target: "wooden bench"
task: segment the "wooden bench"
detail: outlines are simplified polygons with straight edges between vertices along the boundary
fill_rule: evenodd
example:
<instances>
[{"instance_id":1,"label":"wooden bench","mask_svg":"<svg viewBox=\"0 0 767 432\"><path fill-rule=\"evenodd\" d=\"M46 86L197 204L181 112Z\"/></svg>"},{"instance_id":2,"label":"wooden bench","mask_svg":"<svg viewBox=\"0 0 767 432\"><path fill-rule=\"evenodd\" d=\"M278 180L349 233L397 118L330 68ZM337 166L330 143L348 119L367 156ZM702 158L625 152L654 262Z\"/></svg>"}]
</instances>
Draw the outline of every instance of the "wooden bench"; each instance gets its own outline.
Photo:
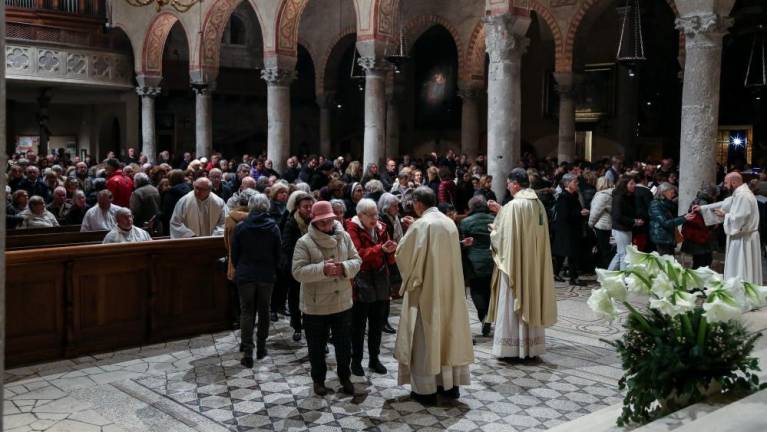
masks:
<instances>
[{"instance_id":1,"label":"wooden bench","mask_svg":"<svg viewBox=\"0 0 767 432\"><path fill-rule=\"evenodd\" d=\"M104 231L82 232L65 232L45 234L36 234L7 237L6 242L6 251L46 248L94 244L101 244L109 231ZM163 237L154 237L155 240L169 239L165 236Z\"/></svg>"},{"instance_id":2,"label":"wooden bench","mask_svg":"<svg viewBox=\"0 0 767 432\"><path fill-rule=\"evenodd\" d=\"M230 325L228 288L225 273L218 269L217 260L226 254L222 237L177 240L162 240L140 243L76 246L12 251L6 252L6 361L9 366L48 361L143 345L227 329Z\"/></svg>"},{"instance_id":3,"label":"wooden bench","mask_svg":"<svg viewBox=\"0 0 767 432\"><path fill-rule=\"evenodd\" d=\"M44 228L18 229L11 229L6 231L6 238L21 236L62 233L69 233L80 232L81 226L79 225L61 225L63 226Z\"/></svg>"}]
</instances>

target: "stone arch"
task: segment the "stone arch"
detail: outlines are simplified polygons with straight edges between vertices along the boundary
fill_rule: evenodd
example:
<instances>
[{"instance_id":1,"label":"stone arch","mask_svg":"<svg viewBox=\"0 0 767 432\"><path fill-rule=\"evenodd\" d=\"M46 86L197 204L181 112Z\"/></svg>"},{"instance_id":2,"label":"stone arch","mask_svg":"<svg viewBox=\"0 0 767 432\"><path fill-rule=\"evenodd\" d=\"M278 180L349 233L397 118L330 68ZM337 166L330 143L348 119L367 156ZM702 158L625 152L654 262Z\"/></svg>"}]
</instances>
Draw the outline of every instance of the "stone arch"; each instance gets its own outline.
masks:
<instances>
[{"instance_id":1,"label":"stone arch","mask_svg":"<svg viewBox=\"0 0 767 432\"><path fill-rule=\"evenodd\" d=\"M162 77L162 64L164 48L168 37L173 27L177 23L181 26L187 37L187 42L191 41L187 31L177 16L170 12L165 11L157 15L150 24L144 38L140 61L137 62L137 73L146 76Z\"/></svg>"},{"instance_id":2,"label":"stone arch","mask_svg":"<svg viewBox=\"0 0 767 432\"><path fill-rule=\"evenodd\" d=\"M343 39L347 38L351 35L356 35L356 26L348 26L337 34L329 45L326 51L320 61L315 71L316 83L316 89L319 94L324 94L325 90L333 90L336 85L329 85L326 79L326 75L332 78L333 74L328 75L328 70L336 68L343 53L342 51L337 51L338 46Z\"/></svg>"},{"instance_id":3,"label":"stone arch","mask_svg":"<svg viewBox=\"0 0 767 432\"><path fill-rule=\"evenodd\" d=\"M555 48L555 67L558 72L559 68L558 66L561 61L564 65L564 47L562 33L559 25L548 7L544 5L538 0L529 0L529 8L537 13L535 14L545 22L553 37Z\"/></svg>"},{"instance_id":4,"label":"stone arch","mask_svg":"<svg viewBox=\"0 0 767 432\"><path fill-rule=\"evenodd\" d=\"M301 16L309 0L282 0L278 12L276 16L275 29L274 51L269 51L265 45L265 55L275 54L293 57L297 57L298 33Z\"/></svg>"},{"instance_id":5,"label":"stone arch","mask_svg":"<svg viewBox=\"0 0 767 432\"><path fill-rule=\"evenodd\" d=\"M568 28L567 34L564 40L563 55L561 62L561 70L559 60L557 63L557 71L572 71L575 40L577 34L587 14L594 10L602 10L612 4L612 0L585 0L573 17ZM685 36L683 32L679 32L679 59L680 65L684 66L685 50ZM670 7L676 17L680 16L674 0L664 0L666 4Z\"/></svg>"},{"instance_id":6,"label":"stone arch","mask_svg":"<svg viewBox=\"0 0 767 432\"><path fill-rule=\"evenodd\" d=\"M201 27L198 53L190 58L190 69L195 70L207 71L211 78L217 76L220 58L221 44L222 37L231 16L234 11L243 0L218 0L213 3L204 16ZM261 25L261 19L256 8L258 18Z\"/></svg>"},{"instance_id":7,"label":"stone arch","mask_svg":"<svg viewBox=\"0 0 767 432\"><path fill-rule=\"evenodd\" d=\"M460 37L460 33L456 29L448 20L438 15L423 15L411 19L404 27L404 32L406 36L407 46L407 51L410 52L418 39L428 30L435 26L440 26L446 29L451 35L457 51L458 67L458 74L459 78L464 75L465 64L464 45Z\"/></svg>"}]
</instances>

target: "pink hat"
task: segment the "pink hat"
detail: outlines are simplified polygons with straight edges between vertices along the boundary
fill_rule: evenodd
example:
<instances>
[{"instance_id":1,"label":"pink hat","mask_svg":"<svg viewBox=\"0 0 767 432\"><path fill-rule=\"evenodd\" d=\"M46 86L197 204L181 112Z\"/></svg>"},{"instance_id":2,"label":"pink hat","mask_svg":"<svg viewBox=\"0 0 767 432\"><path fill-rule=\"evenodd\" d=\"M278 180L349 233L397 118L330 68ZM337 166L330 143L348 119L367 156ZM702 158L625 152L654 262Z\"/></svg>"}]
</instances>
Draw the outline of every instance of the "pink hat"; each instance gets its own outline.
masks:
<instances>
[{"instance_id":1,"label":"pink hat","mask_svg":"<svg viewBox=\"0 0 767 432\"><path fill-rule=\"evenodd\" d=\"M336 216L333 211L331 203L327 201L318 201L313 204L311 212L312 218L312 222L326 219L335 218Z\"/></svg>"}]
</instances>

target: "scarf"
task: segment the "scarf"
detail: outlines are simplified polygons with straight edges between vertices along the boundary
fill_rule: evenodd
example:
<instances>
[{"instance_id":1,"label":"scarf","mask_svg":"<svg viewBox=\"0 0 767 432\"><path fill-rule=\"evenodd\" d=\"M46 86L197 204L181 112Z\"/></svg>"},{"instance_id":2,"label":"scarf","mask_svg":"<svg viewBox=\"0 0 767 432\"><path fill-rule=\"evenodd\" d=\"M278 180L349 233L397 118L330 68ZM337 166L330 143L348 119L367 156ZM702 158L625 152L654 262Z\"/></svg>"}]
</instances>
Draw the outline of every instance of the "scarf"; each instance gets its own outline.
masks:
<instances>
[{"instance_id":1,"label":"scarf","mask_svg":"<svg viewBox=\"0 0 767 432\"><path fill-rule=\"evenodd\" d=\"M302 235L306 234L308 231L308 225L300 215L298 211L295 211L293 215L294 218Z\"/></svg>"},{"instance_id":2,"label":"scarf","mask_svg":"<svg viewBox=\"0 0 767 432\"><path fill-rule=\"evenodd\" d=\"M390 221L393 228L392 239L393 241L398 242L400 241L404 234L404 233L399 217L393 217L386 212L386 218Z\"/></svg>"}]
</instances>

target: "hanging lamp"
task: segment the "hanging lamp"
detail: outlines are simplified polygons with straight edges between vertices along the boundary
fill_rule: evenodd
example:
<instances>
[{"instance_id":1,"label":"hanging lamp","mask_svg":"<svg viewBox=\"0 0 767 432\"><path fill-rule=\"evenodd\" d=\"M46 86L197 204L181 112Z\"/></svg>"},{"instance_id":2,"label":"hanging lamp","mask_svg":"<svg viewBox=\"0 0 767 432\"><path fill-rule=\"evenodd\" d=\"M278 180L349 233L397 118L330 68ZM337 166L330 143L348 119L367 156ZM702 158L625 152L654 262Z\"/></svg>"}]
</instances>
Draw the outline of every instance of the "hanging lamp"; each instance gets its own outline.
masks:
<instances>
[{"instance_id":1,"label":"hanging lamp","mask_svg":"<svg viewBox=\"0 0 767 432\"><path fill-rule=\"evenodd\" d=\"M767 32L764 31L764 25L758 25L759 31L755 32L748 61L744 83L745 88L759 89L767 87L767 58L765 54L767 42Z\"/></svg>"},{"instance_id":2,"label":"hanging lamp","mask_svg":"<svg viewBox=\"0 0 767 432\"><path fill-rule=\"evenodd\" d=\"M622 22L621 30L616 57L617 62L627 67L630 78L636 76L639 65L646 60L643 39L643 33L641 21L641 11L639 5L639 0L626 0Z\"/></svg>"}]
</instances>

